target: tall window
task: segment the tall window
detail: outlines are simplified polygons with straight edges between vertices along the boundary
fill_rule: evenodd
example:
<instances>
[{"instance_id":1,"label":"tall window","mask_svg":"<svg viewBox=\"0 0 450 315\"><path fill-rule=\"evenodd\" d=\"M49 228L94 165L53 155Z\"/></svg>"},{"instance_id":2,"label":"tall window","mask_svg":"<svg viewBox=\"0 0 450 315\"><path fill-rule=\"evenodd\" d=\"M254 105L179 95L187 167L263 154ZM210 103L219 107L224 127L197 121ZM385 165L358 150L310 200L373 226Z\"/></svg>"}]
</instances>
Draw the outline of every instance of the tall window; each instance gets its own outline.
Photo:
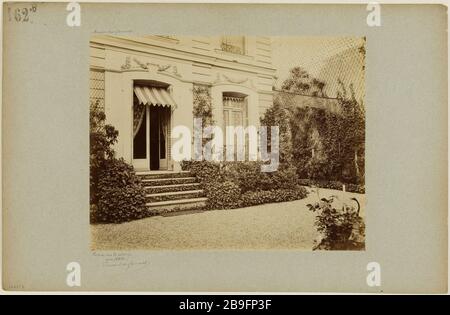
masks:
<instances>
[{"instance_id":1,"label":"tall window","mask_svg":"<svg viewBox=\"0 0 450 315\"><path fill-rule=\"evenodd\" d=\"M229 52L237 54L245 54L245 41L244 36L223 36L222 39L221 47L223 51Z\"/></svg>"},{"instance_id":2,"label":"tall window","mask_svg":"<svg viewBox=\"0 0 450 315\"><path fill-rule=\"evenodd\" d=\"M227 126L232 126L236 127L241 126L245 129L248 125L248 110L247 101L246 97L239 95L239 96L232 94L223 94L223 115L224 119L225 141L225 145L232 139L229 137L233 137L235 157L238 149L237 144L237 135L227 134L226 129ZM246 153L245 156L247 159L248 151L248 140L246 136L244 147ZM226 147L225 150L226 153Z\"/></svg>"}]
</instances>

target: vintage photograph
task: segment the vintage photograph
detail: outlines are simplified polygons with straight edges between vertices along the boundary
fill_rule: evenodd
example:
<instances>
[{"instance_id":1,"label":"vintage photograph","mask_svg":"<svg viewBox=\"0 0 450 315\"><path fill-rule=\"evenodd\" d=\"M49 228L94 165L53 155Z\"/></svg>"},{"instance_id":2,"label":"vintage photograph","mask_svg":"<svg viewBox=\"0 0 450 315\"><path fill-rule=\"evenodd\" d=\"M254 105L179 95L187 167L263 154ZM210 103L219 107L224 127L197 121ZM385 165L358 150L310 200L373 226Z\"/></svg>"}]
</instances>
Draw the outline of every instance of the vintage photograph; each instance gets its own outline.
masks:
<instances>
[{"instance_id":1,"label":"vintage photograph","mask_svg":"<svg viewBox=\"0 0 450 315\"><path fill-rule=\"evenodd\" d=\"M157 35L139 36L94 34L89 42L90 56L90 202L91 250L285 249L304 250L365 250L365 71L366 37L337 37L191 36L167 36Z\"/></svg>"}]
</instances>

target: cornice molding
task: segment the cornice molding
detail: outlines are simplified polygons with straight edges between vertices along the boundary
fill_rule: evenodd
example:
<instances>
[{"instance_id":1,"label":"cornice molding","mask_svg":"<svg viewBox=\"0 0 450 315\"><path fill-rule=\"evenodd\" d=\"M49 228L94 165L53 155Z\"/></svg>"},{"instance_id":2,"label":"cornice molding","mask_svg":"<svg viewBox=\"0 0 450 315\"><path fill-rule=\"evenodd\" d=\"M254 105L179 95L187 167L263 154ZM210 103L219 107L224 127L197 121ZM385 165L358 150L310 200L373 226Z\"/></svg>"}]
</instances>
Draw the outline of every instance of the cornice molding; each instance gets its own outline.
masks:
<instances>
[{"instance_id":1,"label":"cornice molding","mask_svg":"<svg viewBox=\"0 0 450 315\"><path fill-rule=\"evenodd\" d=\"M101 45L108 47L110 50L117 51L124 53L131 51L159 56L163 58L171 58L186 62L193 62L210 65L210 66L238 70L254 74L264 74L270 76L275 75L276 69L272 67L257 65L245 62L238 62L220 58L220 56L211 56L191 51L159 46L156 43L154 44L140 42L135 40L111 36L105 36L90 41L97 47Z\"/></svg>"}]
</instances>

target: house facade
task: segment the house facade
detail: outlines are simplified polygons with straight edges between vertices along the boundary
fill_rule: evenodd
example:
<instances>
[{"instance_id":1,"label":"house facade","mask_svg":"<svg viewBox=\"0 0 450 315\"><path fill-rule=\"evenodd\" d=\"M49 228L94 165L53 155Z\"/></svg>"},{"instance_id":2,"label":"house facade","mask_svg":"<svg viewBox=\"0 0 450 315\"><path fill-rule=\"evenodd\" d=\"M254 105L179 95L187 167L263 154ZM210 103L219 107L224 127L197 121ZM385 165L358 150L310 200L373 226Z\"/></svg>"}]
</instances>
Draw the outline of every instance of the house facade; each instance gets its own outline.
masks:
<instances>
[{"instance_id":1,"label":"house facade","mask_svg":"<svg viewBox=\"0 0 450 315\"><path fill-rule=\"evenodd\" d=\"M96 102L104 110L107 123L113 125L119 132L118 142L115 147L118 157L122 157L139 171L168 170L179 171L181 166L171 158L171 131L176 126L186 126L193 133L194 89L199 86L206 88L211 97L214 124L225 129L225 126L258 126L260 117L273 102L273 84L276 70L272 63L271 39L267 37L229 36L203 37L143 36L139 37L102 35L92 37L90 43L90 96L91 104Z\"/></svg>"}]
</instances>

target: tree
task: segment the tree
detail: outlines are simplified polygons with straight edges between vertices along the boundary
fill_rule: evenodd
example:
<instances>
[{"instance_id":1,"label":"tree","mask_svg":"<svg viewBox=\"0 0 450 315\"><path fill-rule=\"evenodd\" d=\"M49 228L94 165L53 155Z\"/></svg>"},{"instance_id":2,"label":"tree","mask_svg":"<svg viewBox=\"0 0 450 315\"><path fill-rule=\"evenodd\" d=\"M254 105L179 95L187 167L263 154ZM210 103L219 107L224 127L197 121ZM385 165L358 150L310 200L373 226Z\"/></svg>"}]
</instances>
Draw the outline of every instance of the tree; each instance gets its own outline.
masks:
<instances>
[{"instance_id":1,"label":"tree","mask_svg":"<svg viewBox=\"0 0 450 315\"><path fill-rule=\"evenodd\" d=\"M280 166L292 165L292 137L290 119L291 115L288 109L284 108L275 98L273 105L267 109L264 115L260 120L262 126L279 126L279 144ZM269 145L271 141L270 129L269 129L267 139Z\"/></svg>"},{"instance_id":2,"label":"tree","mask_svg":"<svg viewBox=\"0 0 450 315\"><path fill-rule=\"evenodd\" d=\"M342 142L344 145L344 155L346 158L345 165L347 168L344 175L351 181L359 183L364 182L364 178L365 134L365 113L364 104L357 101L352 83L348 87L350 94L348 93L347 89L341 80L337 80L340 87L340 89L337 94L338 101L340 106L345 128L343 129L342 138Z\"/></svg>"},{"instance_id":3,"label":"tree","mask_svg":"<svg viewBox=\"0 0 450 315\"><path fill-rule=\"evenodd\" d=\"M326 83L316 78L314 78L305 70L301 67L295 67L290 70L289 76L283 83L281 88L285 91L302 94L314 96L326 97L325 89Z\"/></svg>"}]
</instances>

